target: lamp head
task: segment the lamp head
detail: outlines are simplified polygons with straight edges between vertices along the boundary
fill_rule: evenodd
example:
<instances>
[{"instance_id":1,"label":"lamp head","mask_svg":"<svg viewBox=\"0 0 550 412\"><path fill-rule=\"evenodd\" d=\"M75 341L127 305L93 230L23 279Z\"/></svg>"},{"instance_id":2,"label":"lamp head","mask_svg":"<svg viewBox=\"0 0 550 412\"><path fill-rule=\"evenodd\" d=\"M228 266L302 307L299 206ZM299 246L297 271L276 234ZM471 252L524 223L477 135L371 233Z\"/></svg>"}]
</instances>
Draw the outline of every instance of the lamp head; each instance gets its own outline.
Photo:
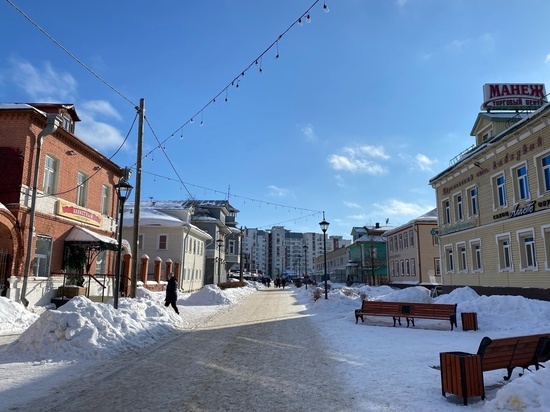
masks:
<instances>
[{"instance_id":1,"label":"lamp head","mask_svg":"<svg viewBox=\"0 0 550 412\"><path fill-rule=\"evenodd\" d=\"M324 233L328 230L329 222L327 222L324 218L319 224L322 232Z\"/></svg>"},{"instance_id":2,"label":"lamp head","mask_svg":"<svg viewBox=\"0 0 550 412\"><path fill-rule=\"evenodd\" d=\"M129 183L123 178L121 178L117 184L115 186L116 192L118 197L120 201L125 202L130 196L133 186Z\"/></svg>"}]
</instances>

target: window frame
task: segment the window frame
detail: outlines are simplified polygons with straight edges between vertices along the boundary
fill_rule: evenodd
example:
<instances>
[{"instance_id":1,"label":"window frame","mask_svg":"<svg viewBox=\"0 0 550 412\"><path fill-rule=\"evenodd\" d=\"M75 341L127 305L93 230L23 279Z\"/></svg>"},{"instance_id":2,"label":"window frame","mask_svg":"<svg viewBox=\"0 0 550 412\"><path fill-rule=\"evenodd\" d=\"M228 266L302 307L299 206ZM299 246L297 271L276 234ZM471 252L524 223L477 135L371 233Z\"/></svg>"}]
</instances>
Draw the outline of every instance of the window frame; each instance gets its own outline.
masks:
<instances>
[{"instance_id":1,"label":"window frame","mask_svg":"<svg viewBox=\"0 0 550 412\"><path fill-rule=\"evenodd\" d=\"M538 197L542 196L550 192L550 151L546 151L534 157L538 184ZM549 164L543 164L546 159Z\"/></svg>"},{"instance_id":2,"label":"window frame","mask_svg":"<svg viewBox=\"0 0 550 412\"><path fill-rule=\"evenodd\" d=\"M87 202L88 186L88 180L89 178L87 174L81 171L78 171L77 174L76 202L77 206L86 207Z\"/></svg>"},{"instance_id":3,"label":"window frame","mask_svg":"<svg viewBox=\"0 0 550 412\"><path fill-rule=\"evenodd\" d=\"M462 192L459 192L453 195L453 204L455 213L454 215L456 223L464 220L464 214L463 199Z\"/></svg>"},{"instance_id":4,"label":"window frame","mask_svg":"<svg viewBox=\"0 0 550 412\"><path fill-rule=\"evenodd\" d=\"M469 216L471 217L475 217L479 215L479 204L478 191L478 187L479 186L475 185L467 188L468 201L469 211ZM471 193L474 192L474 194Z\"/></svg>"},{"instance_id":5,"label":"window frame","mask_svg":"<svg viewBox=\"0 0 550 412\"><path fill-rule=\"evenodd\" d=\"M157 236L157 241L156 246L157 246L156 250L159 251L166 251L168 250L169 238L168 234L164 233L158 233ZM160 247L162 246L161 242L162 244L161 238L164 238L164 248Z\"/></svg>"},{"instance_id":6,"label":"window frame","mask_svg":"<svg viewBox=\"0 0 550 412\"><path fill-rule=\"evenodd\" d=\"M455 272L454 263L453 248L452 244L451 244L444 246L445 269L445 273L453 273Z\"/></svg>"},{"instance_id":7,"label":"window frame","mask_svg":"<svg viewBox=\"0 0 550 412\"><path fill-rule=\"evenodd\" d=\"M518 244L519 254L519 259L520 271L524 272L527 271L538 271L538 266L536 256L536 239L535 232L534 228L527 228L516 231L516 235ZM528 264L530 259L532 259L532 264Z\"/></svg>"},{"instance_id":8,"label":"window frame","mask_svg":"<svg viewBox=\"0 0 550 412\"><path fill-rule=\"evenodd\" d=\"M58 158L50 154L46 154L44 162L44 169L43 184L42 191L47 194L52 195L57 194L57 190L59 177L59 164L60 162ZM51 185L48 184L51 183Z\"/></svg>"},{"instance_id":9,"label":"window frame","mask_svg":"<svg viewBox=\"0 0 550 412\"><path fill-rule=\"evenodd\" d=\"M467 273L468 269L467 256L467 252L466 243L464 242L460 242L456 244L457 253L458 265L458 273Z\"/></svg>"},{"instance_id":10,"label":"window frame","mask_svg":"<svg viewBox=\"0 0 550 412\"><path fill-rule=\"evenodd\" d=\"M530 193L529 184L527 162L523 162L511 168L511 174L513 179L514 193L514 199L516 203L523 201L528 201L531 197ZM520 174L521 170L524 173Z\"/></svg>"},{"instance_id":11,"label":"window frame","mask_svg":"<svg viewBox=\"0 0 550 412\"><path fill-rule=\"evenodd\" d=\"M471 263L472 273L483 273L483 265L482 246L481 239L477 238L469 240L469 247L471 255Z\"/></svg>"},{"instance_id":12,"label":"window frame","mask_svg":"<svg viewBox=\"0 0 550 412\"><path fill-rule=\"evenodd\" d=\"M508 231L508 233L501 233L496 235L495 238L497 246L498 258L498 268L499 272L512 272L514 267L513 262L513 257L511 241L511 235Z\"/></svg>"},{"instance_id":13,"label":"window frame","mask_svg":"<svg viewBox=\"0 0 550 412\"><path fill-rule=\"evenodd\" d=\"M493 209L496 210L508 207L507 199L506 186L506 177L503 171L502 171L492 177L491 181L493 192ZM499 181L502 179L502 182Z\"/></svg>"}]
</instances>

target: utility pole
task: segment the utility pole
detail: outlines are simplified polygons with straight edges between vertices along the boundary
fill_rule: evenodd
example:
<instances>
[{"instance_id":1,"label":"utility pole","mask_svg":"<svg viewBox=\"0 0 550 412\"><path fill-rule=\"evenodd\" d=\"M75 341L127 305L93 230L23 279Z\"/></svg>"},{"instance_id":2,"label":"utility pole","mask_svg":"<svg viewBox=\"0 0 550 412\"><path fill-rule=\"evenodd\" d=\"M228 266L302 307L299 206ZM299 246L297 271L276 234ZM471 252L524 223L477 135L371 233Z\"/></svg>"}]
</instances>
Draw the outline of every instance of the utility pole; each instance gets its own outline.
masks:
<instances>
[{"instance_id":1,"label":"utility pole","mask_svg":"<svg viewBox=\"0 0 550 412\"><path fill-rule=\"evenodd\" d=\"M130 297L135 298L137 291L137 273L138 249L139 231L140 209L141 186L142 168L142 156L143 136L145 109L144 98L140 98L138 136L136 170L136 178L134 196L134 213L133 232L132 243L131 282Z\"/></svg>"}]
</instances>

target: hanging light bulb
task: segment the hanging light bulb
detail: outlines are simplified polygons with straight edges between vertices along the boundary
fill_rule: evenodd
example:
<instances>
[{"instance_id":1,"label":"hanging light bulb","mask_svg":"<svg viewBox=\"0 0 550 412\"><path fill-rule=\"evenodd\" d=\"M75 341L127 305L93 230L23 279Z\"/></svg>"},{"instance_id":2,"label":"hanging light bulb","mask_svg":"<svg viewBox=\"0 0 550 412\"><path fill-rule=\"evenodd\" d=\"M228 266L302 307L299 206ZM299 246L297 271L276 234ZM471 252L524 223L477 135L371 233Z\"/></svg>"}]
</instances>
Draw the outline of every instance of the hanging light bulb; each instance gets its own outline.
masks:
<instances>
[{"instance_id":1,"label":"hanging light bulb","mask_svg":"<svg viewBox=\"0 0 550 412\"><path fill-rule=\"evenodd\" d=\"M303 25L302 20L300 17L298 20L298 25L301 26Z\"/></svg>"},{"instance_id":2,"label":"hanging light bulb","mask_svg":"<svg viewBox=\"0 0 550 412\"><path fill-rule=\"evenodd\" d=\"M324 12L327 13L329 12L329 9L325 2L324 1L323 8Z\"/></svg>"},{"instance_id":3,"label":"hanging light bulb","mask_svg":"<svg viewBox=\"0 0 550 412\"><path fill-rule=\"evenodd\" d=\"M190 120L190 124L194 124L194 120L192 117Z\"/></svg>"},{"instance_id":4,"label":"hanging light bulb","mask_svg":"<svg viewBox=\"0 0 550 412\"><path fill-rule=\"evenodd\" d=\"M307 23L311 23L311 17L309 13L308 13L306 17L306 21Z\"/></svg>"}]
</instances>

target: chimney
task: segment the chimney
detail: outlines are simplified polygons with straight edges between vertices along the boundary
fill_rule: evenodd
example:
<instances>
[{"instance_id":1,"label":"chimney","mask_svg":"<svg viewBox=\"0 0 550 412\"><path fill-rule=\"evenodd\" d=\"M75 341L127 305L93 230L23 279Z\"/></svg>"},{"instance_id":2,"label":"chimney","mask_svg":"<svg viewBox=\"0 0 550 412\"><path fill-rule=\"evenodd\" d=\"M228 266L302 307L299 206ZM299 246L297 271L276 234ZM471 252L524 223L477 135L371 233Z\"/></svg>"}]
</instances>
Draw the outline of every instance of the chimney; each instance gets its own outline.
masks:
<instances>
[{"instance_id":1,"label":"chimney","mask_svg":"<svg viewBox=\"0 0 550 412\"><path fill-rule=\"evenodd\" d=\"M378 229L380 229L380 225L379 222L376 222L375 224L375 228Z\"/></svg>"}]
</instances>

